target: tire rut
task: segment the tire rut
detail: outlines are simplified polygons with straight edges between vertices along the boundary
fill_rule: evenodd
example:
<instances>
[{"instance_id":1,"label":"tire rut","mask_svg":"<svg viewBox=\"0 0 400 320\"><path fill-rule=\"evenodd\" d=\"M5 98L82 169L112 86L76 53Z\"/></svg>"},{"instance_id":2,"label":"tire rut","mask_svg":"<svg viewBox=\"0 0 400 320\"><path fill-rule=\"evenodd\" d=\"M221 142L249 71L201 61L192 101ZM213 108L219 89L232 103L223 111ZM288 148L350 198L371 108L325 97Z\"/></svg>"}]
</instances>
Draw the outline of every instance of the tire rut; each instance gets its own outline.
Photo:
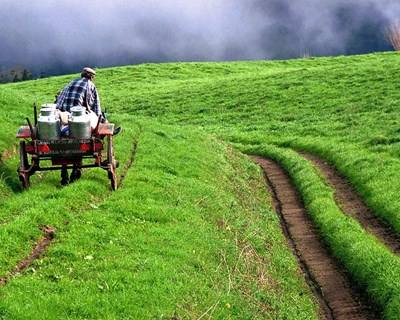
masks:
<instances>
[{"instance_id":1,"label":"tire rut","mask_svg":"<svg viewBox=\"0 0 400 320\"><path fill-rule=\"evenodd\" d=\"M13 270L9 272L5 275L0 277L0 287L4 286L16 276L26 270L34 261L44 254L46 250L51 243L54 239L55 235L55 228L43 225L38 227L43 231L43 236L39 239L37 241L30 254L23 259L15 266ZM137 149L138 142L136 139L133 143L130 153L130 156L127 162L123 168L119 176L120 185L122 188L122 183L127 173L134 163ZM83 207L78 213L79 215L83 211L90 210L91 207L89 203L88 205ZM102 200L102 202L106 201L113 193L111 190Z\"/></svg>"},{"instance_id":2,"label":"tire rut","mask_svg":"<svg viewBox=\"0 0 400 320\"><path fill-rule=\"evenodd\" d=\"M316 156L303 152L300 154L316 166L330 186L335 190L334 194L336 202L343 212L354 218L369 232L378 238L383 243L392 250L395 254L400 255L400 238L392 228L392 227L383 222L369 209L361 198L347 180L341 176L335 168Z\"/></svg>"},{"instance_id":3,"label":"tire rut","mask_svg":"<svg viewBox=\"0 0 400 320\"><path fill-rule=\"evenodd\" d=\"M131 151L130 156L127 162L122 170L121 174L119 176L119 188L122 187L124 180L128 172L128 171L132 166L134 162L138 144L138 141L135 141L133 144Z\"/></svg>"},{"instance_id":4,"label":"tire rut","mask_svg":"<svg viewBox=\"0 0 400 320\"><path fill-rule=\"evenodd\" d=\"M281 217L284 232L305 276L307 282L319 303L320 307L320 319L350 320L361 319L378 319L377 315L372 311L361 295L352 285L345 271L331 256L319 237L317 231L310 220L297 192L293 186L289 177L283 169L273 161L254 155L253 160L261 166L264 172L267 183L272 190L275 209Z\"/></svg>"},{"instance_id":5,"label":"tire rut","mask_svg":"<svg viewBox=\"0 0 400 320\"><path fill-rule=\"evenodd\" d=\"M2 277L0 277L0 286L4 286L13 278L17 275L25 270L31 265L33 261L39 258L45 251L54 239L55 233L55 228L48 226L39 226L43 233L43 236L37 241L31 252L27 257L22 260L15 266L14 270Z\"/></svg>"}]
</instances>

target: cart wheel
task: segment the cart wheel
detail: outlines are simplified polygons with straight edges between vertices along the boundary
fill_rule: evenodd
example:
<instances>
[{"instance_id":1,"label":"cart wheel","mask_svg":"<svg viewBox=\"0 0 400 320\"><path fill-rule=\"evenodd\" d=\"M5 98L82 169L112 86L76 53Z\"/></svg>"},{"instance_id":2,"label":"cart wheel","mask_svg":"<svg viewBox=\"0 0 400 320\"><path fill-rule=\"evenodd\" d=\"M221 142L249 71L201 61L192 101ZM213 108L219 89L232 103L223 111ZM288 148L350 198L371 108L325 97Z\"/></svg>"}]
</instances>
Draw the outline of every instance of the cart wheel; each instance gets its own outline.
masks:
<instances>
[{"instance_id":1,"label":"cart wheel","mask_svg":"<svg viewBox=\"0 0 400 320\"><path fill-rule=\"evenodd\" d=\"M19 152L20 158L18 171L20 180L24 189L28 189L30 185L29 180L30 176L31 175L25 171L28 170L29 166L28 158L25 147L25 141L20 141L20 145Z\"/></svg>"},{"instance_id":2,"label":"cart wheel","mask_svg":"<svg viewBox=\"0 0 400 320\"><path fill-rule=\"evenodd\" d=\"M116 191L118 187L117 182L117 177L115 171L111 170L109 170L109 174L111 181L111 187L113 191Z\"/></svg>"},{"instance_id":3,"label":"cart wheel","mask_svg":"<svg viewBox=\"0 0 400 320\"><path fill-rule=\"evenodd\" d=\"M111 181L111 186L112 190L116 191L118 187L117 178L116 172L117 162L115 159L114 153L113 146L112 136L110 135L108 138L107 158L108 164L108 176Z\"/></svg>"},{"instance_id":4,"label":"cart wheel","mask_svg":"<svg viewBox=\"0 0 400 320\"><path fill-rule=\"evenodd\" d=\"M25 189L29 189L30 185L29 179L29 175L25 173L20 173L19 178L22 184L22 187Z\"/></svg>"}]
</instances>

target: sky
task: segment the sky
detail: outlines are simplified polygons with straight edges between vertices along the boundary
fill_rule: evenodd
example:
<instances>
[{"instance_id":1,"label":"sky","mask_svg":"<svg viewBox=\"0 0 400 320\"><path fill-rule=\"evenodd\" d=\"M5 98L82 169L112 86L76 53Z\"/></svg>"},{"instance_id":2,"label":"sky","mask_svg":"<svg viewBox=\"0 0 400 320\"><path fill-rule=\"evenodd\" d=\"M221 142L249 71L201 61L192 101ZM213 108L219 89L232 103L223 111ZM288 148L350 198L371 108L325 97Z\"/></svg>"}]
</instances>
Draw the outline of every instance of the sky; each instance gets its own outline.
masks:
<instances>
[{"instance_id":1,"label":"sky","mask_svg":"<svg viewBox=\"0 0 400 320\"><path fill-rule=\"evenodd\" d=\"M214 61L297 58L306 55L337 55L392 50L384 35L384 30L400 16L400 1L396 0L210 0L164 0L160 1L118 0L108 1L82 0L43 0L37 1L17 0L0 0L0 67L5 68L14 65L22 65L36 73L42 72L52 74L78 71L83 65L98 66L109 66L148 62L179 61Z\"/></svg>"}]
</instances>

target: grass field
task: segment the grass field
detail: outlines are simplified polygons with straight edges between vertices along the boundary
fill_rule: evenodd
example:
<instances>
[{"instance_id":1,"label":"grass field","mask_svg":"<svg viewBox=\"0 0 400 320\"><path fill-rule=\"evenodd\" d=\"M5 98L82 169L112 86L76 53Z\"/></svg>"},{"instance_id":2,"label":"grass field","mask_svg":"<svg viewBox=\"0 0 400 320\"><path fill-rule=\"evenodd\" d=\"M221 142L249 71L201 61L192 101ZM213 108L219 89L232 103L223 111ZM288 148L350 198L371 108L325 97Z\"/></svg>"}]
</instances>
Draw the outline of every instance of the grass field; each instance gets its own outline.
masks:
<instances>
[{"instance_id":1,"label":"grass field","mask_svg":"<svg viewBox=\"0 0 400 320\"><path fill-rule=\"evenodd\" d=\"M104 172L85 172L84 179L65 188L59 188L57 174L38 175L33 178L31 191L21 192L15 170L17 161L14 135L17 127L30 112L33 100L42 103L52 101L56 93L73 75L0 86L0 129L1 172L0 195L0 274L6 273L27 254L40 234L39 224L53 225L57 230L56 238L46 254L27 271L0 288L0 317L6 319L49 318L60 315L64 318L220 318L317 319L317 306L282 235L278 219L272 211L259 169L236 150L268 156L276 160L289 172L325 242L387 319L397 319L400 312L400 260L374 239L352 219L344 216L335 203L332 193L312 166L297 154L296 150L305 150L329 161L350 181L373 211L400 234L400 201L397 195L400 187L400 120L399 116L400 88L397 78L400 68L400 55L393 53L371 55L269 62L199 63L154 64L103 69L98 71L96 84L113 120L123 125L126 130L117 140L117 155L123 165L134 151L135 159L120 190L112 194Z\"/></svg>"}]
</instances>

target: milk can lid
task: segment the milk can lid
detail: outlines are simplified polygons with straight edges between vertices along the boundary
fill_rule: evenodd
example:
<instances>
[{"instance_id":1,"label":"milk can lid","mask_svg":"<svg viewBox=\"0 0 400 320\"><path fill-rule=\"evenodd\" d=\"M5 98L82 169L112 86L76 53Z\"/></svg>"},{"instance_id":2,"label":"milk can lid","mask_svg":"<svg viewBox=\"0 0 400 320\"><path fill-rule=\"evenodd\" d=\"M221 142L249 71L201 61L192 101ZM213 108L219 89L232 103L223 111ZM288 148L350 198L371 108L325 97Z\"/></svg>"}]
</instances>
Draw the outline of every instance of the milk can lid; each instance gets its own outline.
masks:
<instances>
[{"instance_id":1,"label":"milk can lid","mask_svg":"<svg viewBox=\"0 0 400 320\"><path fill-rule=\"evenodd\" d=\"M47 104L42 104L41 107L41 109L46 108L56 109L57 105L52 103L45 103Z\"/></svg>"},{"instance_id":2,"label":"milk can lid","mask_svg":"<svg viewBox=\"0 0 400 320\"><path fill-rule=\"evenodd\" d=\"M85 108L80 106L75 106L70 109L70 110L72 114L76 116L83 115L85 111Z\"/></svg>"},{"instance_id":3,"label":"milk can lid","mask_svg":"<svg viewBox=\"0 0 400 320\"><path fill-rule=\"evenodd\" d=\"M40 110L40 114L44 116L48 116L55 113L55 109L48 107L44 107L43 109L43 106Z\"/></svg>"}]
</instances>

